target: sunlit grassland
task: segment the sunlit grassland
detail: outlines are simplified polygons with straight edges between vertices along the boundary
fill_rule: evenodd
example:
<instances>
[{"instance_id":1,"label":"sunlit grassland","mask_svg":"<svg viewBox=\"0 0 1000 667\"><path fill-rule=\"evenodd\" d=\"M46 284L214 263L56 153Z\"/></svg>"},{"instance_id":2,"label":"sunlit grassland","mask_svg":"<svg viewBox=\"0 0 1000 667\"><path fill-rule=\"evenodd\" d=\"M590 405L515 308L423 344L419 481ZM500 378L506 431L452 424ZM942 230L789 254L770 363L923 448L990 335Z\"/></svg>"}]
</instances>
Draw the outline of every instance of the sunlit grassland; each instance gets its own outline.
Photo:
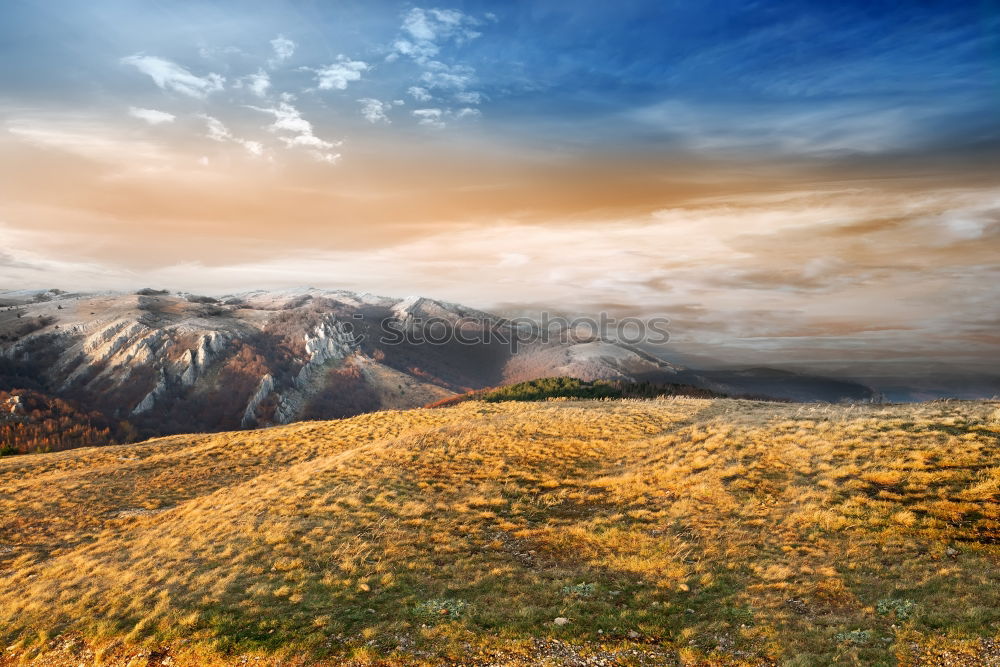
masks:
<instances>
[{"instance_id":1,"label":"sunlit grassland","mask_svg":"<svg viewBox=\"0 0 1000 667\"><path fill-rule=\"evenodd\" d=\"M333 422L310 422L258 431L171 437L134 445L0 459L0 664L44 657L53 664L117 663L144 649L153 665L168 655L173 664L278 663L434 664L449 659L470 664L532 664L599 657L626 664L935 664L938 655L960 656L959 664L976 664L1000 628L1000 419L995 402L965 402L896 406L827 406L678 398L644 401L468 402L446 409L375 413ZM552 638L569 643L551 656Z\"/></svg>"}]
</instances>

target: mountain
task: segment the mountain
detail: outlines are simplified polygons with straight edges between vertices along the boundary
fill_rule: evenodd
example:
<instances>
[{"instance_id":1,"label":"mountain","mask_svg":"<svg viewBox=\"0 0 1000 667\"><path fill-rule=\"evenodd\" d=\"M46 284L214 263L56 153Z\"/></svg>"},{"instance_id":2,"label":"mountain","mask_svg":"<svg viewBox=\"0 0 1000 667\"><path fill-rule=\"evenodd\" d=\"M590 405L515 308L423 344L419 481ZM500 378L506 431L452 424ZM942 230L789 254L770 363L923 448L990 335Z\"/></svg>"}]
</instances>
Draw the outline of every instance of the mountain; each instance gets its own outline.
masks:
<instances>
[{"instance_id":1,"label":"mountain","mask_svg":"<svg viewBox=\"0 0 1000 667\"><path fill-rule=\"evenodd\" d=\"M85 294L43 290L0 293L0 389L30 389L73 402L112 421L127 420L147 436L196 431L213 431L288 423L300 420L344 417L376 410L414 408L474 390L548 377L690 385L723 394L767 396L807 401L870 400L875 393L861 384L769 370L699 372L670 363L636 347L594 337L545 341L534 327L459 305L422 297L393 298L343 291L308 289L248 292L219 298L146 289L133 294L111 293Z\"/></svg>"},{"instance_id":2,"label":"mountain","mask_svg":"<svg viewBox=\"0 0 1000 667\"><path fill-rule=\"evenodd\" d=\"M813 401L837 402L848 401L877 401L881 397L868 386L849 380L802 374L780 369L758 367L745 369L698 371L701 385L719 392L734 395L751 395L806 402Z\"/></svg>"},{"instance_id":3,"label":"mountain","mask_svg":"<svg viewBox=\"0 0 1000 667\"><path fill-rule=\"evenodd\" d=\"M550 343L528 340L533 332L493 315L446 302L417 297L398 299L341 291L316 290L258 291L217 298L145 289L137 293L70 294L58 290L0 293L0 388L29 388L72 401L118 420L129 420L146 435L219 430L287 423L304 419L343 417L379 409L416 407L467 391L547 376L570 376L586 380L668 380L685 370L634 348L599 339Z\"/></svg>"}]
</instances>

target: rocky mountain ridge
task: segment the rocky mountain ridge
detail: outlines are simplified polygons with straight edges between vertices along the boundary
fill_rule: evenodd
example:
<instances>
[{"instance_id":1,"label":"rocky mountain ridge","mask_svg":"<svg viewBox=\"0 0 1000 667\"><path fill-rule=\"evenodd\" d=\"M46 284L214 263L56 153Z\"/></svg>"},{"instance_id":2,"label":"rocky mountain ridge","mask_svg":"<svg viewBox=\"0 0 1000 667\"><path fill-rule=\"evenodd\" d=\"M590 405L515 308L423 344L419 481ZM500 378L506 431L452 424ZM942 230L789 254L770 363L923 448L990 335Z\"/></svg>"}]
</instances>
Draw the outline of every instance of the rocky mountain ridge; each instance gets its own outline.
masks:
<instances>
[{"instance_id":1,"label":"rocky mountain ridge","mask_svg":"<svg viewBox=\"0 0 1000 667\"><path fill-rule=\"evenodd\" d=\"M517 326L495 315L436 300L418 297L396 299L343 291L305 289L276 292L250 292L217 298L143 290L138 293L71 294L62 292L0 293L0 381L13 388L19 384L14 378L30 378L39 389L138 425L147 434L226 429L287 423L301 419L341 417L377 409L415 407L465 391L540 377L563 375L589 380L669 379L685 370L638 350L606 340L593 339L564 343L528 342L515 351L509 342ZM440 337L420 329L428 323L462 332L462 336Z\"/></svg>"}]
</instances>

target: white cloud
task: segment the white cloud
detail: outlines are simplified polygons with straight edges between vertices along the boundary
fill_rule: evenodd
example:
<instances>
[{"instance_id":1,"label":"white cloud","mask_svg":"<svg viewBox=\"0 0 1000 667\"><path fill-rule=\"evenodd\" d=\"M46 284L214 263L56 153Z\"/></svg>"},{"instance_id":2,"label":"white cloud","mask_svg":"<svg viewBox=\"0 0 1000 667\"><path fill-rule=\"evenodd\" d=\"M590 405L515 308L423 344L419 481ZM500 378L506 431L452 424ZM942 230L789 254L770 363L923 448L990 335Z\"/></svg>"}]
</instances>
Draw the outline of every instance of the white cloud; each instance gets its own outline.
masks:
<instances>
[{"instance_id":1,"label":"white cloud","mask_svg":"<svg viewBox=\"0 0 1000 667\"><path fill-rule=\"evenodd\" d=\"M312 156L319 161L331 164L336 164L341 159L341 153L334 153L318 151L311 151Z\"/></svg>"},{"instance_id":2,"label":"white cloud","mask_svg":"<svg viewBox=\"0 0 1000 667\"><path fill-rule=\"evenodd\" d=\"M417 120L420 125L431 127L438 129L444 128L447 125L446 120L460 120L466 118L475 118L481 116L481 112L477 109L469 107L465 107L456 110L436 108L426 108L413 110L411 113Z\"/></svg>"},{"instance_id":3,"label":"white cloud","mask_svg":"<svg viewBox=\"0 0 1000 667\"><path fill-rule=\"evenodd\" d=\"M433 9L413 8L403 16L401 28L403 36L394 41L391 52L387 59L391 61L401 56L406 56L421 64L425 64L440 53L441 44L450 42L460 44L478 37L481 33L474 29L482 21L454 9Z\"/></svg>"},{"instance_id":4,"label":"white cloud","mask_svg":"<svg viewBox=\"0 0 1000 667\"><path fill-rule=\"evenodd\" d=\"M273 123L267 127L269 130L276 133L283 132L291 133L297 135L313 135L312 123L302 117L300 112L290 104L282 102L276 107L267 108L259 107L249 107L252 109L273 115L275 119Z\"/></svg>"},{"instance_id":5,"label":"white cloud","mask_svg":"<svg viewBox=\"0 0 1000 667\"><path fill-rule=\"evenodd\" d=\"M483 98L482 94L478 92L469 91L467 92L462 92L456 93L454 97L458 103L477 105L482 103Z\"/></svg>"},{"instance_id":6,"label":"white cloud","mask_svg":"<svg viewBox=\"0 0 1000 667\"><path fill-rule=\"evenodd\" d=\"M323 90L345 90L349 83L360 80L363 72L367 71L370 67L366 62L352 60L343 55L339 55L335 63L316 69L318 87Z\"/></svg>"},{"instance_id":7,"label":"white cloud","mask_svg":"<svg viewBox=\"0 0 1000 667\"><path fill-rule=\"evenodd\" d=\"M232 142L242 146L250 154L258 157L263 155L264 151L264 147L260 142L244 139L233 135L227 127L218 119L209 115L201 114L200 117L206 121L208 134L207 137L212 140L220 142Z\"/></svg>"},{"instance_id":8,"label":"white cloud","mask_svg":"<svg viewBox=\"0 0 1000 667\"><path fill-rule=\"evenodd\" d=\"M225 125L219 119L206 115L200 116L206 121L208 134L207 137L215 141L224 142L232 139L233 136Z\"/></svg>"},{"instance_id":9,"label":"white cloud","mask_svg":"<svg viewBox=\"0 0 1000 667\"><path fill-rule=\"evenodd\" d=\"M419 42L415 43L406 39L398 39L393 44L393 51L387 59L391 62L401 55L407 56L420 63L424 62L437 55L440 52L438 46L431 42Z\"/></svg>"},{"instance_id":10,"label":"white cloud","mask_svg":"<svg viewBox=\"0 0 1000 667\"><path fill-rule=\"evenodd\" d=\"M418 86L411 86L408 90L408 94L418 101L423 102L431 100L432 96L426 88Z\"/></svg>"},{"instance_id":11,"label":"white cloud","mask_svg":"<svg viewBox=\"0 0 1000 667\"><path fill-rule=\"evenodd\" d=\"M411 112L413 116L417 118L419 124L436 128L444 128L446 125L443 120L444 112L438 108L427 108L423 109L416 109Z\"/></svg>"},{"instance_id":12,"label":"white cloud","mask_svg":"<svg viewBox=\"0 0 1000 667\"><path fill-rule=\"evenodd\" d=\"M222 90L226 78L214 73L210 73L203 77L199 77L180 65L159 57L136 54L121 59L122 64L134 66L141 72L151 77L156 85L164 90L169 90L192 97L203 99L210 93Z\"/></svg>"},{"instance_id":13,"label":"white cloud","mask_svg":"<svg viewBox=\"0 0 1000 667\"><path fill-rule=\"evenodd\" d=\"M395 105L395 102L389 103L372 98L362 98L357 101L362 105L361 114L369 123L379 123L377 122L391 123L387 113L390 108Z\"/></svg>"},{"instance_id":14,"label":"white cloud","mask_svg":"<svg viewBox=\"0 0 1000 667\"><path fill-rule=\"evenodd\" d=\"M152 109L140 108L132 106L129 109L129 115L142 120L152 125L157 125L165 123L171 123L175 120L176 116L167 112Z\"/></svg>"},{"instance_id":15,"label":"white cloud","mask_svg":"<svg viewBox=\"0 0 1000 667\"><path fill-rule=\"evenodd\" d=\"M905 148L923 129L923 123L937 112L932 104L915 110L904 108L895 103L864 100L833 101L819 106L808 104L789 104L778 107L749 103L736 114L728 107L670 99L629 111L626 117L662 133L664 137L695 150L725 153L767 150L790 154L834 154L846 152L870 153Z\"/></svg>"},{"instance_id":16,"label":"white cloud","mask_svg":"<svg viewBox=\"0 0 1000 667\"><path fill-rule=\"evenodd\" d=\"M244 147L247 151L256 156L262 156L264 152L264 147L260 142L245 140L240 140L240 142Z\"/></svg>"},{"instance_id":17,"label":"white cloud","mask_svg":"<svg viewBox=\"0 0 1000 667\"><path fill-rule=\"evenodd\" d=\"M103 122L73 117L11 119L7 124L7 131L18 139L39 147L60 150L93 160L111 163L130 163L134 167L139 162L164 164L169 161L169 156L160 145L147 141L121 137L120 130Z\"/></svg>"},{"instance_id":18,"label":"white cloud","mask_svg":"<svg viewBox=\"0 0 1000 667\"><path fill-rule=\"evenodd\" d=\"M293 40L286 38L284 35L280 34L270 41L274 55L268 62L269 66L273 67L289 59L294 53L297 45Z\"/></svg>"},{"instance_id":19,"label":"white cloud","mask_svg":"<svg viewBox=\"0 0 1000 667\"><path fill-rule=\"evenodd\" d=\"M238 79L234 87L239 88L245 88L254 94L259 97L265 97L271 85L270 78L267 72L260 68L257 72Z\"/></svg>"},{"instance_id":20,"label":"white cloud","mask_svg":"<svg viewBox=\"0 0 1000 667\"><path fill-rule=\"evenodd\" d=\"M332 164L336 162L341 157L339 153L333 153L328 150L338 146L342 142L333 142L322 139L315 135L312 124L302 116L299 110L287 102L282 102L276 107L265 108L259 107L248 107L261 112L271 114L275 120L267 129L278 136L279 140L288 148L306 148L311 155L318 160Z\"/></svg>"},{"instance_id":21,"label":"white cloud","mask_svg":"<svg viewBox=\"0 0 1000 667\"><path fill-rule=\"evenodd\" d=\"M465 107L451 113L452 117L459 119L473 117L473 118L482 116L481 112L477 109Z\"/></svg>"},{"instance_id":22,"label":"white cloud","mask_svg":"<svg viewBox=\"0 0 1000 667\"><path fill-rule=\"evenodd\" d=\"M437 58L446 44L460 44L479 37L481 33L476 28L484 22L455 9L428 9L416 7L411 9L404 15L401 27L401 36L393 42L391 54L385 59L390 62L402 56L410 58L422 68L419 85L411 86L408 90L409 95L419 102L428 103L434 98L432 91L441 91L440 97L453 96L454 102L466 107L457 111L447 108L438 110L440 114L413 113L421 124L442 128L444 116L458 118L475 115L468 106L482 104L483 98L481 93L467 90L475 79L475 70L468 66L443 62ZM495 16L487 15L487 20L495 20Z\"/></svg>"},{"instance_id":23,"label":"white cloud","mask_svg":"<svg viewBox=\"0 0 1000 667\"><path fill-rule=\"evenodd\" d=\"M449 89L463 91L474 79L474 69L461 65L449 65L436 61L431 61L426 64L427 69L421 74L421 81L429 88Z\"/></svg>"},{"instance_id":24,"label":"white cloud","mask_svg":"<svg viewBox=\"0 0 1000 667\"><path fill-rule=\"evenodd\" d=\"M208 59L223 58L235 55L240 55L245 56L249 55L239 48L234 46L216 47L210 47L206 45L199 46L199 55L203 58Z\"/></svg>"},{"instance_id":25,"label":"white cloud","mask_svg":"<svg viewBox=\"0 0 1000 667\"><path fill-rule=\"evenodd\" d=\"M451 40L459 43L476 38L481 34L473 28L481 23L476 19L455 9L433 9L413 8L403 17L402 30L418 43L432 43L440 41Z\"/></svg>"}]
</instances>

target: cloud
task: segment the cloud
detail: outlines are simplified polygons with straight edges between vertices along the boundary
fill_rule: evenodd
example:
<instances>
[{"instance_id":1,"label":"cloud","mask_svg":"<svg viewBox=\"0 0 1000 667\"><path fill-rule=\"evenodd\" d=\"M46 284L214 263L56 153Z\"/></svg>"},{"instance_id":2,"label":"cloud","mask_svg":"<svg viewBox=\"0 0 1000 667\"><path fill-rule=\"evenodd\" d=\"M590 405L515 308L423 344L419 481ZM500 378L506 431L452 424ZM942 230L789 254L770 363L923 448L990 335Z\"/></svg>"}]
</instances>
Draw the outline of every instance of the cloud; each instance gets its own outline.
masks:
<instances>
[{"instance_id":1,"label":"cloud","mask_svg":"<svg viewBox=\"0 0 1000 667\"><path fill-rule=\"evenodd\" d=\"M333 142L321 139L315 135L312 124L301 115L300 111L287 101L282 101L275 107L266 108L250 106L249 108L264 113L271 114L275 121L266 128L277 136L287 148L305 147L313 157L320 161L332 164L339 160L341 154L329 152L333 148L339 146L341 142Z\"/></svg>"},{"instance_id":2,"label":"cloud","mask_svg":"<svg viewBox=\"0 0 1000 667\"><path fill-rule=\"evenodd\" d=\"M219 142L232 142L242 146L250 154L258 157L263 155L264 151L263 145L259 142L248 140L234 136L226 126L218 119L209 115L201 114L200 117L206 121L208 133L208 138Z\"/></svg>"},{"instance_id":3,"label":"cloud","mask_svg":"<svg viewBox=\"0 0 1000 667\"><path fill-rule=\"evenodd\" d=\"M411 113L417 120L420 125L422 125L439 129L446 127L446 120L460 120L466 118L473 118L481 116L481 112L477 109L466 107L457 110L436 108L426 108L413 110Z\"/></svg>"},{"instance_id":4,"label":"cloud","mask_svg":"<svg viewBox=\"0 0 1000 667\"><path fill-rule=\"evenodd\" d=\"M440 52L440 42L451 42L460 44L476 38L482 34L475 29L482 21L454 9L433 9L413 8L404 15L401 30L404 35L393 43L393 52L390 59L401 55L409 57L422 64L434 57Z\"/></svg>"},{"instance_id":5,"label":"cloud","mask_svg":"<svg viewBox=\"0 0 1000 667\"><path fill-rule=\"evenodd\" d=\"M7 129L10 134L23 141L39 147L55 149L81 156L88 159L111 163L165 163L170 158L160 145L147 141L122 137L119 129L106 123L84 118L62 116L41 118L16 118L7 122Z\"/></svg>"},{"instance_id":6,"label":"cloud","mask_svg":"<svg viewBox=\"0 0 1000 667\"><path fill-rule=\"evenodd\" d=\"M483 114L477 109L466 107L450 113L454 119L473 118L479 117Z\"/></svg>"},{"instance_id":7,"label":"cloud","mask_svg":"<svg viewBox=\"0 0 1000 667\"><path fill-rule=\"evenodd\" d=\"M418 124L436 128L443 128L447 125L443 120L444 112L438 108L426 108L424 109L414 109L411 113L414 117L418 119Z\"/></svg>"},{"instance_id":8,"label":"cloud","mask_svg":"<svg viewBox=\"0 0 1000 667\"><path fill-rule=\"evenodd\" d=\"M175 120L176 116L167 112L152 109L140 108L132 106L129 109L129 115L142 120L152 125L157 125L167 123L171 123Z\"/></svg>"},{"instance_id":9,"label":"cloud","mask_svg":"<svg viewBox=\"0 0 1000 667\"><path fill-rule=\"evenodd\" d=\"M240 48L234 46L216 47L212 47L205 45L199 46L199 55L203 58L207 59L224 58L235 55L250 56Z\"/></svg>"},{"instance_id":10,"label":"cloud","mask_svg":"<svg viewBox=\"0 0 1000 667\"><path fill-rule=\"evenodd\" d=\"M428 9L416 7L411 9L404 15L401 27L401 35L393 43L387 61L391 62L402 56L410 58L421 67L420 82L407 90L416 101L426 103L434 98L433 90L444 91L451 99L467 108L456 111L446 108L437 109L442 113L436 116L431 113L414 114L421 124L443 128L442 118L449 115L456 118L473 115L468 106L481 104L483 97L481 93L467 90L475 79L475 70L467 65L446 63L439 58L445 44L459 45L481 36L478 28L484 21L454 9ZM486 16L490 20L495 20L494 16Z\"/></svg>"},{"instance_id":11,"label":"cloud","mask_svg":"<svg viewBox=\"0 0 1000 667\"><path fill-rule=\"evenodd\" d=\"M308 136L313 134L312 124L301 116L300 112L290 104L282 102L276 107L267 108L250 106L254 110L273 115L276 120L267 128L272 132L279 133L284 132L299 136Z\"/></svg>"},{"instance_id":12,"label":"cloud","mask_svg":"<svg viewBox=\"0 0 1000 667\"><path fill-rule=\"evenodd\" d=\"M294 53L297 46L296 42L287 38L284 35L280 34L270 41L274 55L268 62L269 66L273 67L291 58Z\"/></svg>"},{"instance_id":13,"label":"cloud","mask_svg":"<svg viewBox=\"0 0 1000 667\"><path fill-rule=\"evenodd\" d=\"M363 72L367 71L370 67L366 62L352 60L343 55L338 55L337 62L314 70L317 76L318 87L322 90L345 90L350 82L359 81Z\"/></svg>"},{"instance_id":14,"label":"cloud","mask_svg":"<svg viewBox=\"0 0 1000 667\"><path fill-rule=\"evenodd\" d=\"M248 75L237 80L234 88L244 88L248 90L258 97L265 97L271 85L270 77L266 71L259 69L256 73Z\"/></svg>"},{"instance_id":15,"label":"cloud","mask_svg":"<svg viewBox=\"0 0 1000 667\"><path fill-rule=\"evenodd\" d=\"M421 80L427 87L462 91L473 81L475 72L471 67L460 65L450 65L437 61L431 61L425 64L427 69L421 74Z\"/></svg>"},{"instance_id":16,"label":"cloud","mask_svg":"<svg viewBox=\"0 0 1000 667\"><path fill-rule=\"evenodd\" d=\"M832 100L821 103L787 103L780 105L747 102L736 109L730 104L701 104L672 99L627 112L625 117L646 126L666 140L697 151L722 154L767 150L790 155L831 155L847 153L874 153L909 147L924 134L923 130L941 110L932 103L911 109L897 102L875 99Z\"/></svg>"},{"instance_id":17,"label":"cloud","mask_svg":"<svg viewBox=\"0 0 1000 667\"><path fill-rule=\"evenodd\" d=\"M361 114L369 123L379 123L377 122L391 123L386 112L393 106L393 103L386 103L373 98L362 98L357 101L362 105Z\"/></svg>"},{"instance_id":18,"label":"cloud","mask_svg":"<svg viewBox=\"0 0 1000 667\"><path fill-rule=\"evenodd\" d=\"M42 271L46 270L46 266L36 263L23 261L13 254L1 249L0 250L0 269L25 269L33 271Z\"/></svg>"},{"instance_id":19,"label":"cloud","mask_svg":"<svg viewBox=\"0 0 1000 667\"><path fill-rule=\"evenodd\" d=\"M454 98L459 103L476 105L481 104L483 97L480 92L464 91L455 94Z\"/></svg>"},{"instance_id":20,"label":"cloud","mask_svg":"<svg viewBox=\"0 0 1000 667\"><path fill-rule=\"evenodd\" d=\"M148 56L140 53L120 59L123 64L134 66L141 72L150 76L158 87L164 90L170 90L181 94L200 99L204 99L210 93L222 90L224 86L225 78L218 74L210 73L203 77L196 76L184 67L165 59L154 56Z\"/></svg>"},{"instance_id":21,"label":"cloud","mask_svg":"<svg viewBox=\"0 0 1000 667\"><path fill-rule=\"evenodd\" d=\"M425 102L431 100L432 96L426 88L418 86L410 86L407 93L416 100L420 102Z\"/></svg>"}]
</instances>

